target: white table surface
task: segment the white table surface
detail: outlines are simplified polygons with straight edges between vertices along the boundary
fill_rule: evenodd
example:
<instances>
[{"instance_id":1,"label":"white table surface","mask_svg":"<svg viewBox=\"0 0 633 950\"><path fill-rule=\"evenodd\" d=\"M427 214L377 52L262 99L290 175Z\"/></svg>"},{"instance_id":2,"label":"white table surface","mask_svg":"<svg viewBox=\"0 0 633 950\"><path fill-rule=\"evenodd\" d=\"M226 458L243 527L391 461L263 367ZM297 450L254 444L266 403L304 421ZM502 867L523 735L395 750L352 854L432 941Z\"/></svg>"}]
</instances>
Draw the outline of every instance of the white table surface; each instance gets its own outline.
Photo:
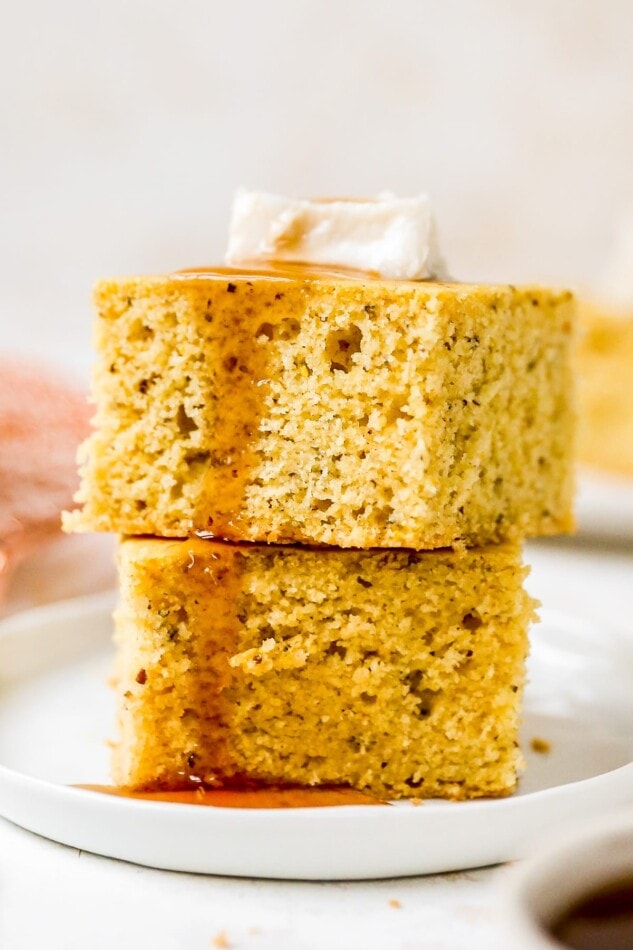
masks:
<instances>
[{"instance_id":1,"label":"white table surface","mask_svg":"<svg viewBox=\"0 0 633 950\"><path fill-rule=\"evenodd\" d=\"M347 948L410 950L481 950L500 945L498 880L504 869L488 869L428 877L372 882L338 883L281 882L194 876L147 869L95 856L46 841L0 819L0 946L5 950L31 950L39 947L89 950L165 950L228 947L232 950ZM586 543L550 542L529 546L526 559L534 566L529 587L546 605L602 623L613 624L633 632L633 544L597 549ZM85 555L87 542L70 541L45 554L46 571L39 565L26 565L17 579L10 607L15 610L59 596L79 593L81 588L102 589L110 580L107 549L100 547L93 563Z\"/></svg>"}]
</instances>

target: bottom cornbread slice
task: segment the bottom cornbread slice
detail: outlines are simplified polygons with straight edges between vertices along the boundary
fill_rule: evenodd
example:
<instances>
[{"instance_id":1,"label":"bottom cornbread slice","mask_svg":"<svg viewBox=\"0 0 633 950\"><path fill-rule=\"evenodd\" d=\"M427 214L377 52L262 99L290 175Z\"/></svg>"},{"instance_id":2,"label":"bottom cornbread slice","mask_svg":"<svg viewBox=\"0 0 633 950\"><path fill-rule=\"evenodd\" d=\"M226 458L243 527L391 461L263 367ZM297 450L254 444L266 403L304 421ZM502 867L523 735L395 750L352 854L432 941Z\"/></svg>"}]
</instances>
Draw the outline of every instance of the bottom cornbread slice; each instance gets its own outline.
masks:
<instances>
[{"instance_id":1,"label":"bottom cornbread slice","mask_svg":"<svg viewBox=\"0 0 633 950\"><path fill-rule=\"evenodd\" d=\"M119 549L121 600L117 612L119 737L113 756L113 781L131 789L179 789L201 781L210 785L254 782L311 785L346 785L390 798L419 797L468 798L512 793L521 764L517 736L528 628L535 605L521 587L526 573L518 545L506 544L464 551L350 550L263 545L238 545L202 540L125 539Z\"/></svg>"}]
</instances>

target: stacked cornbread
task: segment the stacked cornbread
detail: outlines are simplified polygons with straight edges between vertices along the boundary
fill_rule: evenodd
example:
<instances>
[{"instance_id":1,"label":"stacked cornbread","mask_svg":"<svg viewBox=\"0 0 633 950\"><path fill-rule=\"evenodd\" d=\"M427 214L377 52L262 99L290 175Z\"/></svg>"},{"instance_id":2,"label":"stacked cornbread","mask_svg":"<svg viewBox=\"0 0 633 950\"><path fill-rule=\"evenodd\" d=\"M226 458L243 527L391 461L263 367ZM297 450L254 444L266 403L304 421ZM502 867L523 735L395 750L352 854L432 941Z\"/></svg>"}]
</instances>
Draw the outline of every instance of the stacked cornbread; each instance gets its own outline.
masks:
<instances>
[{"instance_id":1,"label":"stacked cornbread","mask_svg":"<svg viewBox=\"0 0 633 950\"><path fill-rule=\"evenodd\" d=\"M120 544L121 601L117 613L120 738L114 756L114 780L131 788L180 788L191 782L345 784L386 797L471 797L511 793L521 764L517 729L532 602L522 587L521 537L571 530L573 412L570 403L571 294L530 287L464 285L430 280L439 267L425 200L313 203L242 194L236 204L228 268L101 283L97 289L99 363L95 372L96 430L83 452L82 509L67 519L72 528L116 531L128 536Z\"/></svg>"}]
</instances>

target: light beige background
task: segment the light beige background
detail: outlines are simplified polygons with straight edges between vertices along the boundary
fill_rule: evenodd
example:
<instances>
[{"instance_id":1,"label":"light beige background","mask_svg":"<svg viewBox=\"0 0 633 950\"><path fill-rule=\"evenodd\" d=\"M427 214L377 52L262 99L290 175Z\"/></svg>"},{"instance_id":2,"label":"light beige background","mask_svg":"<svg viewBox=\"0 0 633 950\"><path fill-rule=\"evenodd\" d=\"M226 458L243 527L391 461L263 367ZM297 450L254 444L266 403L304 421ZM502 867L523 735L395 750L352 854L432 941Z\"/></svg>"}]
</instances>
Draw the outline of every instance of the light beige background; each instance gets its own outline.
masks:
<instances>
[{"instance_id":1,"label":"light beige background","mask_svg":"<svg viewBox=\"0 0 633 950\"><path fill-rule=\"evenodd\" d=\"M625 0L445 0L320 0L275 0L219 3L212 0L76 0L5 2L0 47L1 118L0 349L26 350L84 370L90 360L90 285L97 276L170 269L220 259L232 191L239 184L300 194L363 195L390 188L405 195L428 190L436 206L444 250L453 274L458 278L589 282L599 276L623 210L633 207L633 4Z\"/></svg>"}]
</instances>

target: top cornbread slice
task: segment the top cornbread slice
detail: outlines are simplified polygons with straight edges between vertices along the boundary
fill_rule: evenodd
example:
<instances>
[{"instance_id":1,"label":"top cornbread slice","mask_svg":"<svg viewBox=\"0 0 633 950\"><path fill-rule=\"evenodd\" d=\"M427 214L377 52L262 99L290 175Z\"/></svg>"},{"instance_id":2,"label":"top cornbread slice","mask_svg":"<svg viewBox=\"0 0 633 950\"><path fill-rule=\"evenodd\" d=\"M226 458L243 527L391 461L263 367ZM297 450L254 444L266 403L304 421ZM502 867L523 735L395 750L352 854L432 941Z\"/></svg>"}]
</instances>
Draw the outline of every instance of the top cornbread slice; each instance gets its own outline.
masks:
<instances>
[{"instance_id":1,"label":"top cornbread slice","mask_svg":"<svg viewBox=\"0 0 633 950\"><path fill-rule=\"evenodd\" d=\"M341 546L434 548L458 543L481 544L512 537L558 533L571 529L573 409L571 403L570 343L574 309L572 294L539 288L324 278L315 279L207 274L104 281L96 287L98 363L94 375L96 430L83 451L82 509L67 519L71 528L176 537L203 531L235 541L315 542Z\"/></svg>"}]
</instances>

